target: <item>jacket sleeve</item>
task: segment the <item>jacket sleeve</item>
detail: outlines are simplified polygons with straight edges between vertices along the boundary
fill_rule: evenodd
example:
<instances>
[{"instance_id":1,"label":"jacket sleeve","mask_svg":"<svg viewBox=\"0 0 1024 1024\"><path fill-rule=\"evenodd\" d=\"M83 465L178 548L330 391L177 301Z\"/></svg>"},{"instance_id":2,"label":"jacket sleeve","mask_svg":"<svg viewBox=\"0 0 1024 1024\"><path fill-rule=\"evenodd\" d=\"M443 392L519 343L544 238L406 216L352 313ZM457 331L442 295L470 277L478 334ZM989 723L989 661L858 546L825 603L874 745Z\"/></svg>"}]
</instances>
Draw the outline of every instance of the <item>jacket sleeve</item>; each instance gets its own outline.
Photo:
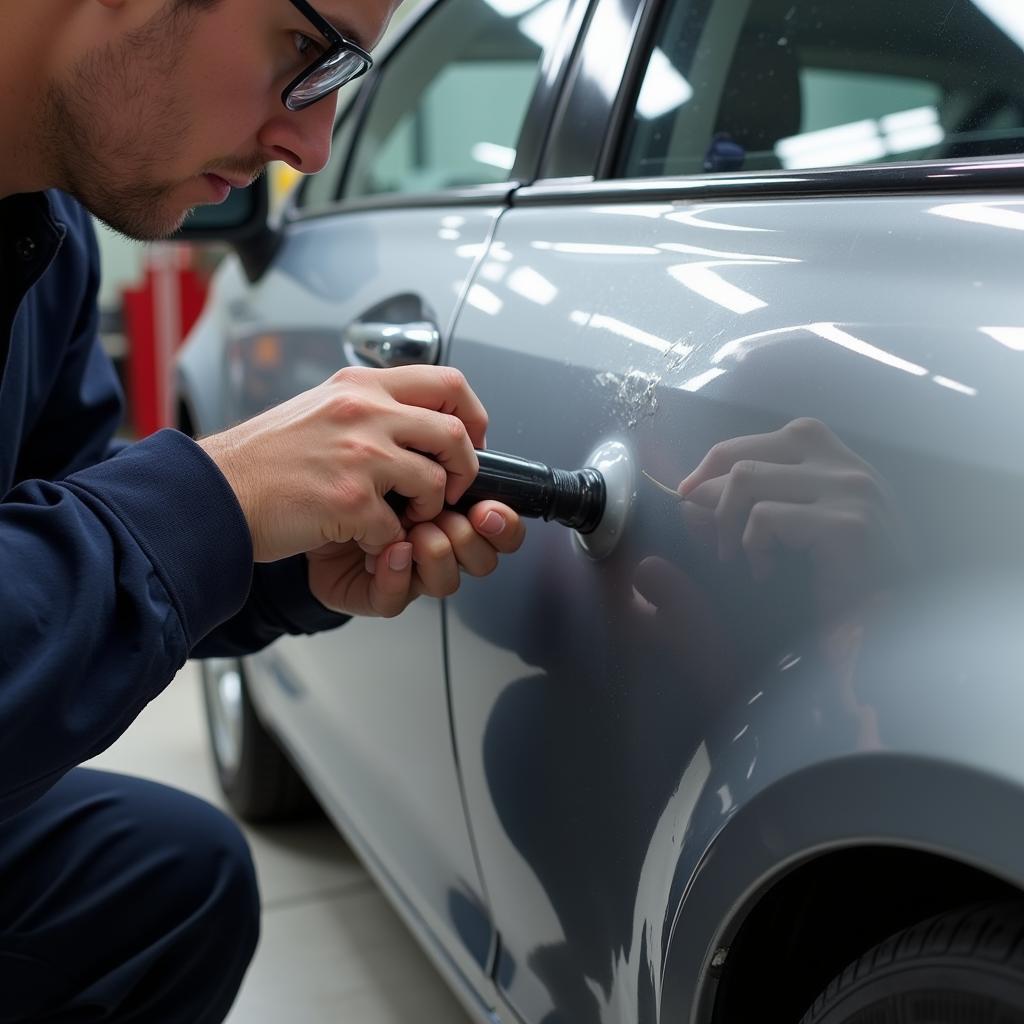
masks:
<instances>
[{"instance_id":1,"label":"jacket sleeve","mask_svg":"<svg viewBox=\"0 0 1024 1024\"><path fill-rule=\"evenodd\" d=\"M166 430L105 461L55 482L29 480L15 487L0 503L0 820L24 808L71 768L106 748L173 677L197 641L243 606L253 574L251 545L245 519L224 477L202 450L183 435Z\"/></svg>"},{"instance_id":2,"label":"jacket sleeve","mask_svg":"<svg viewBox=\"0 0 1024 1024\"><path fill-rule=\"evenodd\" d=\"M19 464L18 479L60 480L79 470L95 465L123 450L125 442L113 439L123 417L123 398L114 368L99 342L98 294L100 258L92 223L81 208L61 197L61 213L74 230L67 243L80 248L79 259L87 269L87 278L76 321L49 398L23 446ZM274 566L256 565L249 598L235 615L210 633L192 656L198 657L240 655L259 650L283 634L309 634L336 627L349 618L329 612L309 593L304 556Z\"/></svg>"},{"instance_id":3,"label":"jacket sleeve","mask_svg":"<svg viewBox=\"0 0 1024 1024\"><path fill-rule=\"evenodd\" d=\"M240 656L263 648L282 635L308 635L335 628L349 621L350 617L329 611L310 592L308 581L308 563L304 554L272 563L255 565L252 584L246 603L238 613L202 640L190 653L193 658Z\"/></svg>"},{"instance_id":4,"label":"jacket sleeve","mask_svg":"<svg viewBox=\"0 0 1024 1024\"><path fill-rule=\"evenodd\" d=\"M236 614L246 601L252 578L252 550L246 521L226 480L201 448L183 435L167 430L111 456L111 439L120 420L121 402L115 375L97 340L98 252L90 221L77 205L57 195L54 210L69 227L62 249L29 295L17 320L20 343L35 346L34 376L19 378L27 392L9 398L25 410L13 484L0 501L0 821L25 807L74 766L106 748L173 677L199 639Z\"/></svg>"}]
</instances>

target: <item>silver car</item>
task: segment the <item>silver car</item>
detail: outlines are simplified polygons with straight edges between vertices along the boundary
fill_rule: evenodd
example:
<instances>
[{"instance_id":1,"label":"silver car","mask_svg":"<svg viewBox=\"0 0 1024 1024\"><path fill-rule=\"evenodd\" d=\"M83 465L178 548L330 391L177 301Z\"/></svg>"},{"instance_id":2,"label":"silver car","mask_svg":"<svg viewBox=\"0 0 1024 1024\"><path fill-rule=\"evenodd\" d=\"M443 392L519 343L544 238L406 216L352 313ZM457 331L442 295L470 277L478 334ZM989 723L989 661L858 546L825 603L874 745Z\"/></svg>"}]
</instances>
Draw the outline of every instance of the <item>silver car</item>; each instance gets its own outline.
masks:
<instances>
[{"instance_id":1,"label":"silver car","mask_svg":"<svg viewBox=\"0 0 1024 1024\"><path fill-rule=\"evenodd\" d=\"M288 814L314 796L361 854L476 1020L540 1024L694 1024L1024 1021L1024 189L1024 14L1018 0L435 0L412 17L344 106L330 163L270 219L259 188L189 226L237 246L218 271L211 300L178 365L182 426L208 434L318 383L342 366L442 362L462 369L490 412L489 447L565 468L599 465L609 485L608 514L588 537L542 521L492 578L466 580L450 600L421 600L395 621L356 620L328 635L283 640L256 656L204 665L213 748L224 787L240 814Z\"/></svg>"}]
</instances>

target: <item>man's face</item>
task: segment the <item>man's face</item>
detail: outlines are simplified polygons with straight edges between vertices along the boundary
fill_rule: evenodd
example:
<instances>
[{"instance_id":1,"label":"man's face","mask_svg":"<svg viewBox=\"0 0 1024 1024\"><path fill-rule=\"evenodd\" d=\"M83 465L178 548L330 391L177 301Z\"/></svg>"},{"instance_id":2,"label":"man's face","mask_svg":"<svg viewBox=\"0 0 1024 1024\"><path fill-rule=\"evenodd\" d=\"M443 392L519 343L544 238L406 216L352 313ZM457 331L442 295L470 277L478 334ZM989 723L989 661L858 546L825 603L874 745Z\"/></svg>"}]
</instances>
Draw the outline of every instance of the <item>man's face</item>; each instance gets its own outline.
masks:
<instances>
[{"instance_id":1,"label":"man's face","mask_svg":"<svg viewBox=\"0 0 1024 1024\"><path fill-rule=\"evenodd\" d=\"M175 0L128 0L115 32L77 60L47 91L42 120L48 148L62 188L74 195L95 215L121 233L144 241L172 235L192 207L224 199L224 180L239 187L256 177L270 160L282 160L306 174L319 170L327 162L336 103L332 96L301 112L286 111L280 92L311 62L305 37L324 43L314 27L289 0L220 0L206 11L176 6ZM367 47L377 40L392 12L392 0L321 0L313 5L346 36Z\"/></svg>"}]
</instances>

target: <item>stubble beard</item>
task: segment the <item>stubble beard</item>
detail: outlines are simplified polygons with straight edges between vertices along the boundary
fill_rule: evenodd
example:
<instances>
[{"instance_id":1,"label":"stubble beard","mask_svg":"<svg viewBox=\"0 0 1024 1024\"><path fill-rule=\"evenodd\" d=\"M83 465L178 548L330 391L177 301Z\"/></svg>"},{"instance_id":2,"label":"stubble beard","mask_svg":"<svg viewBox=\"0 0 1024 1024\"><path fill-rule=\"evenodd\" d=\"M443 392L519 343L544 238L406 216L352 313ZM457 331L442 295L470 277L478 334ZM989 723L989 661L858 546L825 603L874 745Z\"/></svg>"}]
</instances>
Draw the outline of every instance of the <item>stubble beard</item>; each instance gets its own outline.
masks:
<instances>
[{"instance_id":1,"label":"stubble beard","mask_svg":"<svg viewBox=\"0 0 1024 1024\"><path fill-rule=\"evenodd\" d=\"M118 43L110 44L82 59L61 81L51 83L43 99L40 123L46 140L49 158L61 187L81 202L92 214L119 233L141 242L168 238L179 228L189 211L174 206L173 193L180 183L161 178L161 167L172 161L189 128L183 105L169 85L183 48L182 26L169 26L164 16Z\"/></svg>"}]
</instances>

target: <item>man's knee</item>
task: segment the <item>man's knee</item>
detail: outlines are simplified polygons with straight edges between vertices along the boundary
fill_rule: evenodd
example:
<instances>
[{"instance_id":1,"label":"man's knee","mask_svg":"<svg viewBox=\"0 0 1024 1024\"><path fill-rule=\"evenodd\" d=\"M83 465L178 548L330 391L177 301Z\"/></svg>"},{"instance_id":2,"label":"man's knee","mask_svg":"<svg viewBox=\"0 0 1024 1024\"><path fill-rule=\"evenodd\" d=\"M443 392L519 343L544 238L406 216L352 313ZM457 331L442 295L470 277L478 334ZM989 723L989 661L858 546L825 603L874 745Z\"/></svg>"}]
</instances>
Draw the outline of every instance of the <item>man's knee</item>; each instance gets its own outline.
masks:
<instances>
[{"instance_id":1,"label":"man's knee","mask_svg":"<svg viewBox=\"0 0 1024 1024\"><path fill-rule=\"evenodd\" d=\"M141 859L137 879L124 878L123 900L144 899L131 941L136 947L125 963L85 994L87 1003L95 1000L106 1007L110 1021L158 1020L184 1024L212 1024L226 1017L255 950L259 935L260 909L256 875L248 845L238 826L220 811L200 799L163 787L153 787L132 843ZM122 932L114 941L129 937Z\"/></svg>"},{"instance_id":2,"label":"man's knee","mask_svg":"<svg viewBox=\"0 0 1024 1024\"><path fill-rule=\"evenodd\" d=\"M167 919L174 932L181 932L172 941L170 956L164 959L168 990L156 1004L165 1008L181 995L176 980L188 976L191 1005L187 996L172 1020L214 1024L224 1018L233 1002L258 943L260 926L260 904L256 874L248 845L239 827L222 812L196 799L186 822L189 831L178 851L187 851L177 863L173 886L185 915L179 924ZM139 1020L149 1019L144 1012Z\"/></svg>"},{"instance_id":3,"label":"man's knee","mask_svg":"<svg viewBox=\"0 0 1024 1024\"><path fill-rule=\"evenodd\" d=\"M184 797L194 803L187 821L187 829L177 850L179 891L189 892L197 902L196 912L207 925L229 935L247 948L249 958L255 948L259 933L260 910L257 878L248 844L238 825L222 812L198 799Z\"/></svg>"},{"instance_id":4,"label":"man's knee","mask_svg":"<svg viewBox=\"0 0 1024 1024\"><path fill-rule=\"evenodd\" d=\"M237 824L219 810L204 801L169 789L164 795L162 816L149 819L156 832L147 841L157 862L149 880L161 879L164 896L158 900L160 917L158 945L174 946L176 960L189 960L196 979L211 971L210 981L217 985L216 972L223 972L226 977L237 976L238 983L255 950L259 938L260 906L257 878L248 844Z\"/></svg>"},{"instance_id":5,"label":"man's knee","mask_svg":"<svg viewBox=\"0 0 1024 1024\"><path fill-rule=\"evenodd\" d=\"M259 898L251 854L238 826L211 805L176 790L130 778L80 770L73 773L15 824L0 857L12 884L1 903L0 952L16 953L20 960L6 963L0 954L0 970L7 974L25 960L49 968L52 981L45 989L25 990L25 1010L90 1014L94 1020L212 1024L226 1016L255 949L259 932ZM0 1019L33 1019L31 1011L9 1018L0 1010Z\"/></svg>"}]
</instances>

